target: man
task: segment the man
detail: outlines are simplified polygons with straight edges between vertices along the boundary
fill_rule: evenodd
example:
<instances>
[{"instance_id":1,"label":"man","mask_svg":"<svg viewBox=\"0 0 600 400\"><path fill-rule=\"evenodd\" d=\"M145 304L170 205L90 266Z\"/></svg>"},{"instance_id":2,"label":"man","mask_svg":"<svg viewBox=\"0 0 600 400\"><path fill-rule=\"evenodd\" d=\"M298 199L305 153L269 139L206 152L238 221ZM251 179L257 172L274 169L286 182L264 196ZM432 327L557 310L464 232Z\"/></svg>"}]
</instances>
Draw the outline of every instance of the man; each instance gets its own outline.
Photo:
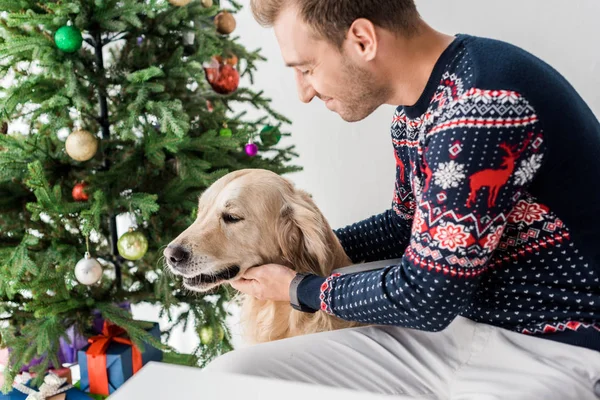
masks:
<instances>
[{"instance_id":1,"label":"man","mask_svg":"<svg viewBox=\"0 0 600 400\"><path fill-rule=\"evenodd\" d=\"M232 283L236 289L263 299L286 301L298 298L301 311L330 313L343 319L380 325L304 336L237 350L214 361L206 370L235 372L423 398L600 399L600 184L600 124L585 102L559 73L529 53L502 42L465 35L449 36L434 30L421 19L412 0L252 0L253 11L260 24L273 26L286 64L294 68L301 101L308 102L317 97L348 122L362 120L382 104L397 104L391 130L397 169L396 189L391 210L335 232L351 259L357 263L401 257L403 261L379 270L325 277L299 276L285 266L267 265L248 270L243 279Z\"/></svg>"}]
</instances>

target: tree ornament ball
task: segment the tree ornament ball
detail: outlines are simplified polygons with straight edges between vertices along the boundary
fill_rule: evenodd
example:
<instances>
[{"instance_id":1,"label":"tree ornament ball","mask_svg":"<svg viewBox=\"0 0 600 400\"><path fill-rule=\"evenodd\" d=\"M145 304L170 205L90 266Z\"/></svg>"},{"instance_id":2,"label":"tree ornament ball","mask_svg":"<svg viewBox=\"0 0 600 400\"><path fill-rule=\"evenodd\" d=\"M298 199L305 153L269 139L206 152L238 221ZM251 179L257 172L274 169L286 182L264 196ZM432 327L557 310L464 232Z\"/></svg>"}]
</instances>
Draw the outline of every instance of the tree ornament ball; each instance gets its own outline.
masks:
<instances>
[{"instance_id":1,"label":"tree ornament ball","mask_svg":"<svg viewBox=\"0 0 600 400\"><path fill-rule=\"evenodd\" d=\"M203 325L198 331L199 336L201 341L204 345L209 345L215 343L220 343L224 338L224 331L222 327L218 325L216 330L218 332L215 336L215 331L211 325Z\"/></svg>"},{"instance_id":2,"label":"tree ornament ball","mask_svg":"<svg viewBox=\"0 0 600 400\"><path fill-rule=\"evenodd\" d=\"M224 127L225 128L221 128L219 134L223 137L231 137L232 135L232 130L228 128Z\"/></svg>"},{"instance_id":3,"label":"tree ornament ball","mask_svg":"<svg viewBox=\"0 0 600 400\"><path fill-rule=\"evenodd\" d=\"M185 6L191 2L191 0L169 0L170 3L175 6L181 7Z\"/></svg>"},{"instance_id":4,"label":"tree ornament ball","mask_svg":"<svg viewBox=\"0 0 600 400\"><path fill-rule=\"evenodd\" d=\"M210 66L205 68L205 74L207 80L215 92L222 94L231 94L238 88L240 76L237 70L232 65L220 64L217 66Z\"/></svg>"},{"instance_id":5,"label":"tree ornament ball","mask_svg":"<svg viewBox=\"0 0 600 400\"><path fill-rule=\"evenodd\" d=\"M55 33L54 38L57 47L62 51L68 53L72 53L77 51L81 48L83 40L81 33L75 26L61 26Z\"/></svg>"},{"instance_id":6,"label":"tree ornament ball","mask_svg":"<svg viewBox=\"0 0 600 400\"><path fill-rule=\"evenodd\" d=\"M65 148L68 155L76 161L87 161L94 157L98 148L98 141L91 133L85 130L76 130L69 135L65 143Z\"/></svg>"},{"instance_id":7,"label":"tree ornament ball","mask_svg":"<svg viewBox=\"0 0 600 400\"><path fill-rule=\"evenodd\" d=\"M252 143L249 143L245 145L245 151L248 156L253 157L257 155L258 153L258 147L256 144Z\"/></svg>"},{"instance_id":8,"label":"tree ornament ball","mask_svg":"<svg viewBox=\"0 0 600 400\"><path fill-rule=\"evenodd\" d=\"M214 19L214 23L218 32L225 35L232 33L236 27L236 21L233 15L226 11L222 11L216 15Z\"/></svg>"},{"instance_id":9,"label":"tree ornament ball","mask_svg":"<svg viewBox=\"0 0 600 400\"><path fill-rule=\"evenodd\" d=\"M130 228L128 232L122 235L117 242L118 253L124 258L131 261L135 261L141 259L146 253L148 249L148 241L143 233L134 230Z\"/></svg>"},{"instance_id":10,"label":"tree ornament ball","mask_svg":"<svg viewBox=\"0 0 600 400\"><path fill-rule=\"evenodd\" d=\"M88 252L86 252L84 258L78 261L75 268L75 274L77 281L84 285L92 285L98 282L102 276L102 267L100 263L94 258L92 258Z\"/></svg>"},{"instance_id":11,"label":"tree ornament ball","mask_svg":"<svg viewBox=\"0 0 600 400\"><path fill-rule=\"evenodd\" d=\"M72 196L75 201L85 201L89 200L89 196L85 191L87 184L85 183L78 183L73 187L72 192Z\"/></svg>"},{"instance_id":12,"label":"tree ornament ball","mask_svg":"<svg viewBox=\"0 0 600 400\"><path fill-rule=\"evenodd\" d=\"M213 5L213 0L202 0L201 3L203 7L208 8L212 7Z\"/></svg>"},{"instance_id":13,"label":"tree ornament ball","mask_svg":"<svg viewBox=\"0 0 600 400\"><path fill-rule=\"evenodd\" d=\"M219 55L214 56L214 60L215 60L220 64L225 64L233 66L237 65L238 61L238 57L234 54L230 54L229 57L224 58L223 56Z\"/></svg>"},{"instance_id":14,"label":"tree ornament ball","mask_svg":"<svg viewBox=\"0 0 600 400\"><path fill-rule=\"evenodd\" d=\"M266 146L273 146L279 143L282 136L280 131L276 126L267 125L261 130L260 134L261 142Z\"/></svg>"}]
</instances>

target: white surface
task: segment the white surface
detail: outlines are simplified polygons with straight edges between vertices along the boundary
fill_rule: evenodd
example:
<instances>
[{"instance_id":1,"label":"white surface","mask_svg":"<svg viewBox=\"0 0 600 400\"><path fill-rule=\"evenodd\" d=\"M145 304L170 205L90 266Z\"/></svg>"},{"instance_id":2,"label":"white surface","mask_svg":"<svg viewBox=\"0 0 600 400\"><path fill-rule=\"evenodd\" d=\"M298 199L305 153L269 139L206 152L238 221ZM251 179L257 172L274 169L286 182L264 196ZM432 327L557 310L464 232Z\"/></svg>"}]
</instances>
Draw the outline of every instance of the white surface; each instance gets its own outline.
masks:
<instances>
[{"instance_id":1,"label":"white surface","mask_svg":"<svg viewBox=\"0 0 600 400\"><path fill-rule=\"evenodd\" d=\"M234 399L253 400L304 400L311 399L376 400L410 398L402 396L386 396L307 384L283 381L233 374L204 373L201 369L166 364L162 363L150 362L113 394L109 399L114 400L184 399L188 400L197 399L222 400Z\"/></svg>"}]
</instances>

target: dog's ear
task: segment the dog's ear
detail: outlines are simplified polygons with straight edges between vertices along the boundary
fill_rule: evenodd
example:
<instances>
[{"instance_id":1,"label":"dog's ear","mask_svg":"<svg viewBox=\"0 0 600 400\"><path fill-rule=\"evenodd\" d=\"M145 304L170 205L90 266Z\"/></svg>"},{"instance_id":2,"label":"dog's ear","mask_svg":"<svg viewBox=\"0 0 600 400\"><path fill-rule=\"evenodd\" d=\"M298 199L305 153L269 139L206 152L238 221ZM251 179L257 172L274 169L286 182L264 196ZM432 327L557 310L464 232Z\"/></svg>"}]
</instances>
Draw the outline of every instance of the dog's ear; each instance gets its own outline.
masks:
<instances>
[{"instance_id":1,"label":"dog's ear","mask_svg":"<svg viewBox=\"0 0 600 400\"><path fill-rule=\"evenodd\" d=\"M295 188L292 196L283 196L287 199L281 210L277 230L278 242L284 259L300 272L309 272L322 275L327 268L327 264L330 260L330 250L327 242L329 225L312 201L307 193Z\"/></svg>"}]
</instances>

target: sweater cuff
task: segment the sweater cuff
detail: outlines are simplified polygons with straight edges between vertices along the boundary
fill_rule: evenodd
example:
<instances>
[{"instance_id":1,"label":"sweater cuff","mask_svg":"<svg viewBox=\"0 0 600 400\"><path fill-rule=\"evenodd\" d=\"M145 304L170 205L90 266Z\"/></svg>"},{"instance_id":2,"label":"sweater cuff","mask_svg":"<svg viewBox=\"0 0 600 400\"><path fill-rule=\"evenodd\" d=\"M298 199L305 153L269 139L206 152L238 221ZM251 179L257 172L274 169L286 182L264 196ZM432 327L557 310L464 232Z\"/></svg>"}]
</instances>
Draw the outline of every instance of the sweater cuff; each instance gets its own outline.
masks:
<instances>
[{"instance_id":1,"label":"sweater cuff","mask_svg":"<svg viewBox=\"0 0 600 400\"><path fill-rule=\"evenodd\" d=\"M320 288L324 281L325 282L326 278L316 275L309 275L304 278L300 283L297 288L297 294L298 300L301 304L314 310L320 310Z\"/></svg>"}]
</instances>

